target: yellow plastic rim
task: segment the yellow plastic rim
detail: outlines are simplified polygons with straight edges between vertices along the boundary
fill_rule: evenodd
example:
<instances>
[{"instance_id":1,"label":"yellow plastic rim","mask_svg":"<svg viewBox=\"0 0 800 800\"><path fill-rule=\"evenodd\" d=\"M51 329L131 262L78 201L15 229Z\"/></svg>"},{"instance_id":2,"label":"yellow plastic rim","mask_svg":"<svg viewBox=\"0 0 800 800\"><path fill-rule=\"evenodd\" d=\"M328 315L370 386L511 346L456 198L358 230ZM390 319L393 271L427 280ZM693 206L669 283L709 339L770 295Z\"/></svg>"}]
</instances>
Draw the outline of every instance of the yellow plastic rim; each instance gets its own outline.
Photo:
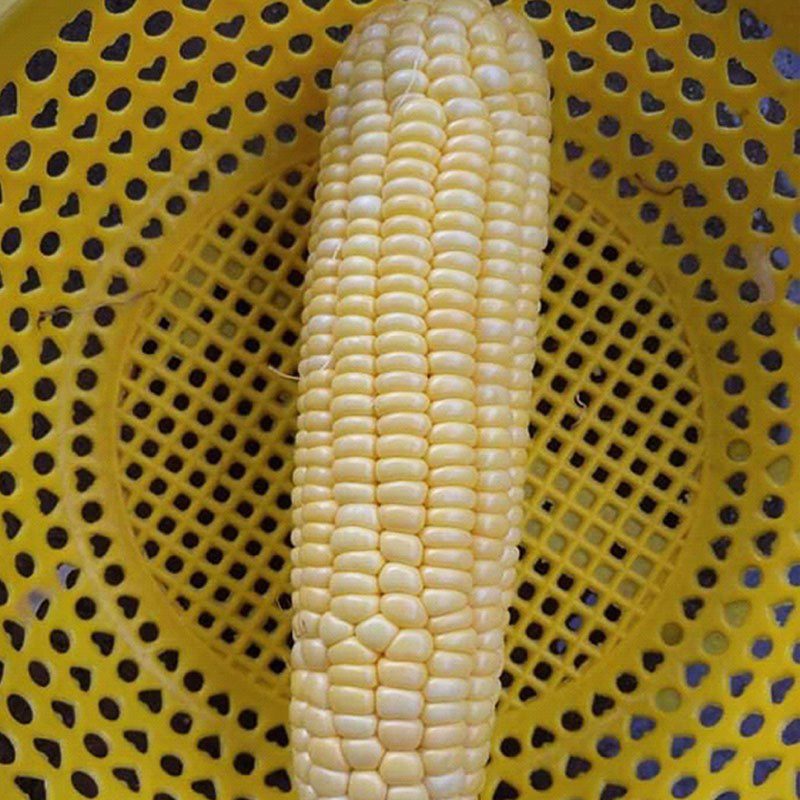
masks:
<instances>
[{"instance_id":1,"label":"yellow plastic rim","mask_svg":"<svg viewBox=\"0 0 800 800\"><path fill-rule=\"evenodd\" d=\"M108 0L76 4L20 2L0 12L4 68L0 84L0 513L5 558L1 563L0 793L3 797L251 800L287 794L288 506L299 299L316 153L329 72L352 25L379 2L294 0L283 2ZM485 798L779 800L799 797L796 600L800 577L800 514L794 422L800 382L792 367L800 346L796 169L798 114L797 9L775 2L580 0L570 6L512 0L544 39L554 90L554 186L544 325L533 410L529 519L508 644L509 667Z\"/></svg>"}]
</instances>

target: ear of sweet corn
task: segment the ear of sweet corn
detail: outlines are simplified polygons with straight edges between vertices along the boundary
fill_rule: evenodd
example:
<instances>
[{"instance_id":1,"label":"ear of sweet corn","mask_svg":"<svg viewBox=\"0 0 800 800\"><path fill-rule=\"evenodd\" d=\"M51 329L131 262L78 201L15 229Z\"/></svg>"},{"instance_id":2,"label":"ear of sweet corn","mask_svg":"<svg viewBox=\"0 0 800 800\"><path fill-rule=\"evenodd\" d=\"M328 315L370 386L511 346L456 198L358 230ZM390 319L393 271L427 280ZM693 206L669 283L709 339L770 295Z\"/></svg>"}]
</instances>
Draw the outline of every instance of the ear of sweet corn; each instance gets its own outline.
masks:
<instances>
[{"instance_id":1,"label":"ear of sweet corn","mask_svg":"<svg viewBox=\"0 0 800 800\"><path fill-rule=\"evenodd\" d=\"M294 500L293 563L294 635L291 720L298 797L361 800L474 800L481 788L503 660L503 636L521 526L531 380L548 191L548 88L538 43L523 20L482 0L421 0L392 5L372 16L354 33L334 74L311 237L302 344Z\"/></svg>"}]
</instances>

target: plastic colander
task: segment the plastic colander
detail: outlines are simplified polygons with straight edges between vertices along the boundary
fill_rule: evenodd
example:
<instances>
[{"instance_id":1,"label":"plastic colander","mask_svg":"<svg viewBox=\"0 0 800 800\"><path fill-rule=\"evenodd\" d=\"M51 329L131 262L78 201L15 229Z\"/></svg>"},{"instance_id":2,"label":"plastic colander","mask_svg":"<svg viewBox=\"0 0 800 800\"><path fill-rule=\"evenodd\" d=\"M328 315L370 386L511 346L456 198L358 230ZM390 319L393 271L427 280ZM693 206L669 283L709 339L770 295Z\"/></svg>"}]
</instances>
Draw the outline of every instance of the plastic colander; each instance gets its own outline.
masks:
<instances>
[{"instance_id":1,"label":"plastic colander","mask_svg":"<svg viewBox=\"0 0 800 800\"><path fill-rule=\"evenodd\" d=\"M354 23L381 3L362 0L22 0L0 3L0 535L0 796L5 800L273 800L291 791L286 727L289 640L288 533L299 308L317 151L332 67ZM543 39L554 90L552 222L533 413L527 528L508 641L505 687L484 799L566 800L788 800L800 796L800 648L796 605L800 583L800 421L800 272L798 268L798 5L789 1L515 0Z\"/></svg>"}]
</instances>

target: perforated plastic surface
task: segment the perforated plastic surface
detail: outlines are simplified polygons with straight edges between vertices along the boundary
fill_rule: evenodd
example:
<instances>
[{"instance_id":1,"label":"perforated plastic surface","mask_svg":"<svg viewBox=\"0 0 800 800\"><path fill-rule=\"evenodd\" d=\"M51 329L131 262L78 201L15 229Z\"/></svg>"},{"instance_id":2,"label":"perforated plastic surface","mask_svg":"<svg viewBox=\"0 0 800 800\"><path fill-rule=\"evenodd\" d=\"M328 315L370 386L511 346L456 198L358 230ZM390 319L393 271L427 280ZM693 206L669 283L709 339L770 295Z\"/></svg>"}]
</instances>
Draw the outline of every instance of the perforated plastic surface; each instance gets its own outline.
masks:
<instances>
[{"instance_id":1,"label":"perforated plastic surface","mask_svg":"<svg viewBox=\"0 0 800 800\"><path fill-rule=\"evenodd\" d=\"M330 70L352 25L379 2L316 0L258 3L230 0L19 2L0 19L0 541L0 797L262 800L287 794L288 516L298 309L314 165ZM796 188L798 133L797 7L787 2L583 0L565 4L510 0L527 14L545 42L554 90L554 193L541 351L533 403L529 519L508 644L507 686L484 798L778 800L800 797L797 602L800 566L797 418L800 290Z\"/></svg>"}]
</instances>

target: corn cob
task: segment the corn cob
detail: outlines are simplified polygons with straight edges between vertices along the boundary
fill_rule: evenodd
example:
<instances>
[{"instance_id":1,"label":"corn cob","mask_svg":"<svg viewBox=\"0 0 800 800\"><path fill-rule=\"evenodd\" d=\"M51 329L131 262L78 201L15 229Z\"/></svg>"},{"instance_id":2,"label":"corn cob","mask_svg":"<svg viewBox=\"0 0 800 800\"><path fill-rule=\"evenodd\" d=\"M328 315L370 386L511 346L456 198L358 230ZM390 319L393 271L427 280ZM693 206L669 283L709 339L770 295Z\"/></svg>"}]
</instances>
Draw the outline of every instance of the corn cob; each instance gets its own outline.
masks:
<instances>
[{"instance_id":1,"label":"corn cob","mask_svg":"<svg viewBox=\"0 0 800 800\"><path fill-rule=\"evenodd\" d=\"M489 747L520 526L540 267L546 238L548 90L538 41L516 14L492 9L486 0L423 0L393 4L370 17L352 36L334 75L313 220L303 322L294 500L292 700L290 714L296 783L300 799L331 798L342 800L474 800L480 790Z\"/></svg>"}]
</instances>

